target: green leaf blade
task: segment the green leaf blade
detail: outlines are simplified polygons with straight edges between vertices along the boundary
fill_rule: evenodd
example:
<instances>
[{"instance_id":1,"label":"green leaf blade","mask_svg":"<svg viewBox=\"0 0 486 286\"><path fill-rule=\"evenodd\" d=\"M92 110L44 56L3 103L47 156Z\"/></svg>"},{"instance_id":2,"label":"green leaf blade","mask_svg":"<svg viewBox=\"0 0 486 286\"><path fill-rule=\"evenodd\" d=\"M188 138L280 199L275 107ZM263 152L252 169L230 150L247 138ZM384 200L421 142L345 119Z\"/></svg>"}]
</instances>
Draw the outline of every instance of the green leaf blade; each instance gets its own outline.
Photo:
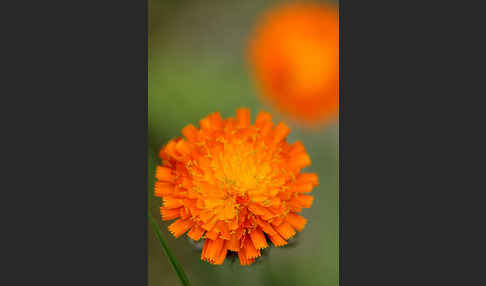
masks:
<instances>
[{"instance_id":1,"label":"green leaf blade","mask_svg":"<svg viewBox=\"0 0 486 286\"><path fill-rule=\"evenodd\" d=\"M172 254L164 239L163 238L158 226L154 218L149 214L148 213L148 217L149 217L154 228L158 239L161 245L164 252L168 258L169 261L180 280L182 285L185 286L190 286L189 280L188 279L182 267L175 258Z\"/></svg>"}]
</instances>

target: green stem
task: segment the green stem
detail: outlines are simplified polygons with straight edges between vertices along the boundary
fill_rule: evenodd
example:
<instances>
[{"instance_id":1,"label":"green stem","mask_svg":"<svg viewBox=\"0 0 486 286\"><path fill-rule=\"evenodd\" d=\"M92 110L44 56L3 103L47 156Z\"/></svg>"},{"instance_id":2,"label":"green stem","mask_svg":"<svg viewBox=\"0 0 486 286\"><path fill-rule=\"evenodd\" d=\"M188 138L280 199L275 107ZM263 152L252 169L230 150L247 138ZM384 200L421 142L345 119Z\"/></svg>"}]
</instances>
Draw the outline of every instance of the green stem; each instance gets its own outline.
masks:
<instances>
[{"instance_id":1,"label":"green stem","mask_svg":"<svg viewBox=\"0 0 486 286\"><path fill-rule=\"evenodd\" d=\"M162 236L158 226L153 217L149 214L148 215L155 230L156 234L164 252L168 258L173 268L180 280L182 285L185 286L190 286L190 284L188 279L180 264L177 261L171 252Z\"/></svg>"}]
</instances>

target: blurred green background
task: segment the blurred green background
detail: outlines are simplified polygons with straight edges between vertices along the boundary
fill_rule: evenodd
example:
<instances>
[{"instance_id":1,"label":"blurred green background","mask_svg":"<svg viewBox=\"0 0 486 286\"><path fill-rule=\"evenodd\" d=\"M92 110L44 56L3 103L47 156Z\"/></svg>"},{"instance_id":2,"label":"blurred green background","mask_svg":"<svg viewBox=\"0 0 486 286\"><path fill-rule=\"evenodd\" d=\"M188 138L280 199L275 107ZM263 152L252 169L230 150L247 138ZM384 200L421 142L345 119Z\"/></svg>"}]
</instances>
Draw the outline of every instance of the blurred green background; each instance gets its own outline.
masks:
<instances>
[{"instance_id":1,"label":"blurred green background","mask_svg":"<svg viewBox=\"0 0 486 286\"><path fill-rule=\"evenodd\" d=\"M304 129L276 113L272 107L260 101L245 59L246 44L255 22L265 10L287 1L235 0L205 1L201 0L183 1L173 1L149 0L148 121L148 205L150 213L156 218L169 247L182 265L192 285L306 285L339 285L338 156L338 124L327 126L316 131ZM313 164L304 171L319 173L320 185L312 191L315 198L312 208L306 209L301 214L309 219L306 228L296 236L291 246L280 248L269 247L268 255L249 267L241 267L237 259L233 264L227 259L223 266L214 266L200 261L200 250L184 236L175 240L166 229L170 222L161 222L159 213L160 199L153 196L155 166L160 163L157 154L161 147L174 137L179 136L182 128L190 122L197 126L198 120L212 112L219 111L223 117L233 116L237 107L250 107L253 121L260 109L274 114L274 121L284 121L290 126L292 131L288 138L289 143L300 140L305 144ZM178 280L158 242L152 226L148 223L148 278L150 286L163 285L180 285ZM323 1L336 4L338 1Z\"/></svg>"}]
</instances>

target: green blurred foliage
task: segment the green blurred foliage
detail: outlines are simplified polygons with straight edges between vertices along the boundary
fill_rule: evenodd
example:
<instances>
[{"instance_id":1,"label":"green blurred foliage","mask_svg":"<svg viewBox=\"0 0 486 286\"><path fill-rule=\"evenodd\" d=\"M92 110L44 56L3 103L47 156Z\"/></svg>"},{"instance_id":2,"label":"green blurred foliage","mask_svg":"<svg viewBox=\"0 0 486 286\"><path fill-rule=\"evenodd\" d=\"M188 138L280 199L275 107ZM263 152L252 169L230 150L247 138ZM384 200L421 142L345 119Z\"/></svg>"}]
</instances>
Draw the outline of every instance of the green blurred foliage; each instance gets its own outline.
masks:
<instances>
[{"instance_id":1,"label":"green blurred foliage","mask_svg":"<svg viewBox=\"0 0 486 286\"><path fill-rule=\"evenodd\" d=\"M180 135L181 129L188 123L197 124L201 118L212 112L219 111L223 117L233 116L236 108L244 106L251 108L253 121L259 109L273 113L275 121L286 121L292 129L287 141L301 140L305 144L313 164L304 171L319 173L320 184L313 192L315 199L312 208L304 210L302 214L308 219L308 225L295 239L296 243L291 247L271 248L261 262L247 267L240 266L237 259L233 264L228 259L223 266L212 266L200 260L200 250L184 236L174 240L166 228L171 222L159 222L162 233L173 253L182 265L192 285L301 285L338 285L339 270L338 265L339 250L338 193L338 129L337 124L316 131L303 129L275 112L273 108L261 102L252 81L245 59L246 44L256 19L263 12L274 5L285 1L228 0L224 1L163 1L149 0L149 76L148 121L149 128L148 177L149 181L148 198L149 211L155 218L159 218L160 199L153 196L155 166L160 163L157 155L160 148L172 138ZM179 281L164 254L150 224L148 224L148 272L150 286L167 285L179 285Z\"/></svg>"}]
</instances>

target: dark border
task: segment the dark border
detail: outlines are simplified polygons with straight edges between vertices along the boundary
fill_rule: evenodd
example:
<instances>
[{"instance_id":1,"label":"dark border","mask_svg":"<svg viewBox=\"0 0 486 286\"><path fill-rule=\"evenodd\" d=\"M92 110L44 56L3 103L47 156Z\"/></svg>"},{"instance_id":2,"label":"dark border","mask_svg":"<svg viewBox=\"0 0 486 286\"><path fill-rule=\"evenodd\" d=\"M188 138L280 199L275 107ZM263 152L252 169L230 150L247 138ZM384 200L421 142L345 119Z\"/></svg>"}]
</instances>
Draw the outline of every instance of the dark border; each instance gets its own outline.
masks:
<instances>
[{"instance_id":1,"label":"dark border","mask_svg":"<svg viewBox=\"0 0 486 286\"><path fill-rule=\"evenodd\" d=\"M2 276L9 281L1 284L28 285L32 284L65 285L147 285L147 118L148 84L147 31L147 1L91 1L69 2L19 3L19 7L2 9L13 16L5 44L11 50L3 54L11 60L4 82L11 90L2 93L9 102L0 104L11 112L2 122L9 126L2 133L2 142L11 141L11 146L1 146L12 157L2 181L9 184L4 189L3 205L13 207L4 217L9 223L2 233L8 241L2 255L8 264Z\"/></svg>"}]
</instances>

